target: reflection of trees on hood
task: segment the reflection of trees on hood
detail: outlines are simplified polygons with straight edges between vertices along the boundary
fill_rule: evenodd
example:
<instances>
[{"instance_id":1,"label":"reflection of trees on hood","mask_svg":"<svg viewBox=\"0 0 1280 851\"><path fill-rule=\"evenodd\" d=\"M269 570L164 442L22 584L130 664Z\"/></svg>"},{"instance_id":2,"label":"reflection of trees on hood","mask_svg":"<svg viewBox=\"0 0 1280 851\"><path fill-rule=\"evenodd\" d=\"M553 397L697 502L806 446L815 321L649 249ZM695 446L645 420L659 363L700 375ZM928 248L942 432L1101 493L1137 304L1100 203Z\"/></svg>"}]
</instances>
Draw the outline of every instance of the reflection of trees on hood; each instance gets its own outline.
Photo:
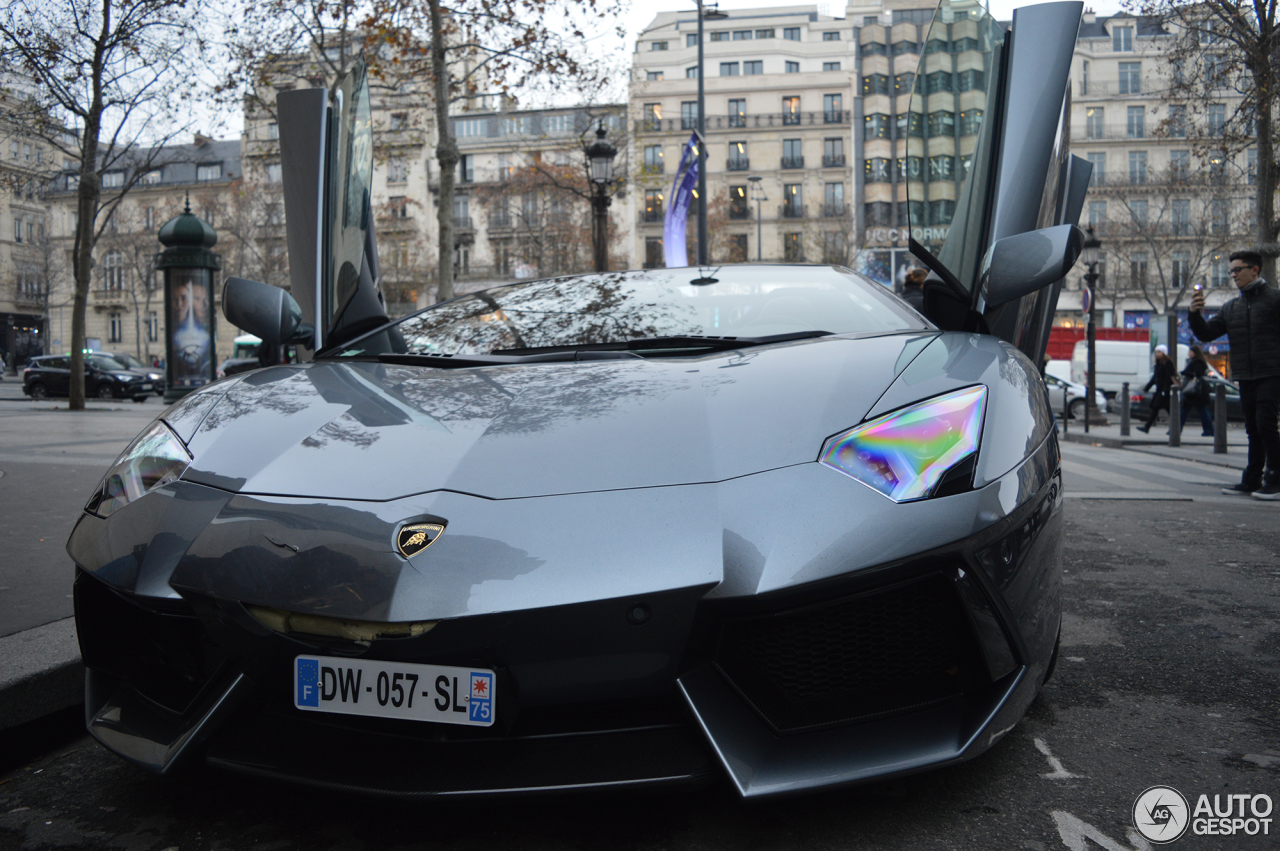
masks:
<instances>
[{"instance_id":1,"label":"reflection of trees on hood","mask_svg":"<svg viewBox=\"0 0 1280 851\"><path fill-rule=\"evenodd\" d=\"M303 371L290 368L271 368L252 373L232 387L213 408L201 424L200 431L214 431L261 408L283 415L296 414L306 409L315 400L310 388L310 382Z\"/></svg>"},{"instance_id":2,"label":"reflection of trees on hood","mask_svg":"<svg viewBox=\"0 0 1280 851\"><path fill-rule=\"evenodd\" d=\"M409 319L399 326L412 352L487 353L497 349L604 343L675 333L701 333L692 308L642 301L639 290L631 284L631 274L606 274L596 276L549 280L500 287L455 300Z\"/></svg>"}]
</instances>

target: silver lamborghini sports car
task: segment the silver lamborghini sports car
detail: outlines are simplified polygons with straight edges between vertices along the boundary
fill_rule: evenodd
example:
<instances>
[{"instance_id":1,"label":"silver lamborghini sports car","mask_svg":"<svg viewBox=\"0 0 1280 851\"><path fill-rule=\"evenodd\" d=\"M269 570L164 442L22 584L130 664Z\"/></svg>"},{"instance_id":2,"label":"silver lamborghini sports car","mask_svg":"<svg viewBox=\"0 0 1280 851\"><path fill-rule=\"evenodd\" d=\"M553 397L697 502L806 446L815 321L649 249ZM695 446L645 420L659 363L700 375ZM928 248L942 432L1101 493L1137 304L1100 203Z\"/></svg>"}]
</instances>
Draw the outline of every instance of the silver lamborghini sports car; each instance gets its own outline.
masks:
<instances>
[{"instance_id":1,"label":"silver lamborghini sports car","mask_svg":"<svg viewBox=\"0 0 1280 851\"><path fill-rule=\"evenodd\" d=\"M123 758L162 774L191 761L268 778L403 797L731 782L744 797L794 792L911 772L978 756L1018 722L1053 668L1061 611L1062 493L1058 443L1038 363L1062 281L1080 251L1079 217L1089 166L1068 154L1067 73L1082 4L1070 1L1021 9L1008 32L973 3L944 0L929 36L963 44L984 68L985 89L967 93L986 117L976 138L921 133L922 153L961 160L963 179L911 185L912 251L930 270L923 314L844 267L757 265L663 269L519 282L464 296L390 323L382 305L370 200L371 151L367 86L359 66L334 95L320 88L279 95L292 292L233 277L223 288L226 317L273 347L296 345L302 362L268 366L207 385L164 412L124 451L87 504L70 538L89 732ZM911 111L928 127L943 95L919 89Z\"/></svg>"}]
</instances>

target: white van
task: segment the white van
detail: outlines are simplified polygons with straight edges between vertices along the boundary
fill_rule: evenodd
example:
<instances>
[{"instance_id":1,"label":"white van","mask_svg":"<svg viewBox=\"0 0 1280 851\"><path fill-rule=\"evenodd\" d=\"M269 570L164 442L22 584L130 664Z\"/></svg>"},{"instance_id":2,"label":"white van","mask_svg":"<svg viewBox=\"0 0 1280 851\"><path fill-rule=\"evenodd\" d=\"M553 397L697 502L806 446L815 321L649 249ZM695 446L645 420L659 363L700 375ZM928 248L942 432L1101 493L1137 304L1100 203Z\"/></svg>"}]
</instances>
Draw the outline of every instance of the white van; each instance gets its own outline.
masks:
<instances>
[{"instance_id":1,"label":"white van","mask_svg":"<svg viewBox=\"0 0 1280 851\"><path fill-rule=\"evenodd\" d=\"M1131 391L1139 391L1150 380L1154 362L1153 348L1148 342L1135 341L1097 340L1095 344L1095 367L1097 388L1111 398L1120 392L1122 384L1127 381ZM1087 383L1088 349L1087 340L1076 341L1071 362L1071 379L1081 384ZM1179 344L1175 362L1179 373L1185 366L1190 353L1187 345Z\"/></svg>"}]
</instances>

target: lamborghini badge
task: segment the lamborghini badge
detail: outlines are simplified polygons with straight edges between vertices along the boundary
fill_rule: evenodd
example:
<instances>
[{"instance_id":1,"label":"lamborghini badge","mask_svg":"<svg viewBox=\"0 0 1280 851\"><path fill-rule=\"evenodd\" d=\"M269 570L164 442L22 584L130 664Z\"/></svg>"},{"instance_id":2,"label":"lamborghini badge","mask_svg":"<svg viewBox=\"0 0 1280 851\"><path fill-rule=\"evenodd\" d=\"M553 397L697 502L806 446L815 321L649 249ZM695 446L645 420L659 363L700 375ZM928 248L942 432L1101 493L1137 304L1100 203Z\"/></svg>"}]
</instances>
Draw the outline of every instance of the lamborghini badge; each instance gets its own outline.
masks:
<instances>
[{"instance_id":1,"label":"lamborghini badge","mask_svg":"<svg viewBox=\"0 0 1280 851\"><path fill-rule=\"evenodd\" d=\"M413 524L402 527L397 534L397 545L399 550L406 558L410 558L428 547L437 540L443 531L444 526L439 524Z\"/></svg>"}]
</instances>

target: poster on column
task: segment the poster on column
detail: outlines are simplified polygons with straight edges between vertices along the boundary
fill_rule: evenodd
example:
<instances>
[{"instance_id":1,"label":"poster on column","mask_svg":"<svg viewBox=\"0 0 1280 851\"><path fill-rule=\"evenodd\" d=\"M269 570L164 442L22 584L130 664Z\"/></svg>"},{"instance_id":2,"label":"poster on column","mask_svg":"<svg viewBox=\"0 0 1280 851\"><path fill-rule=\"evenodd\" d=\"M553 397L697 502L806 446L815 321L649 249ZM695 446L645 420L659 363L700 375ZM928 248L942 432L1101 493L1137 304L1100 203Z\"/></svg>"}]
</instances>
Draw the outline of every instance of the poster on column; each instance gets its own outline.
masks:
<instances>
[{"instance_id":1,"label":"poster on column","mask_svg":"<svg viewBox=\"0 0 1280 851\"><path fill-rule=\"evenodd\" d=\"M173 269L166 328L171 337L172 362L170 381L177 387L200 387L212 380L212 329L210 320L211 298L209 275L206 269Z\"/></svg>"}]
</instances>

